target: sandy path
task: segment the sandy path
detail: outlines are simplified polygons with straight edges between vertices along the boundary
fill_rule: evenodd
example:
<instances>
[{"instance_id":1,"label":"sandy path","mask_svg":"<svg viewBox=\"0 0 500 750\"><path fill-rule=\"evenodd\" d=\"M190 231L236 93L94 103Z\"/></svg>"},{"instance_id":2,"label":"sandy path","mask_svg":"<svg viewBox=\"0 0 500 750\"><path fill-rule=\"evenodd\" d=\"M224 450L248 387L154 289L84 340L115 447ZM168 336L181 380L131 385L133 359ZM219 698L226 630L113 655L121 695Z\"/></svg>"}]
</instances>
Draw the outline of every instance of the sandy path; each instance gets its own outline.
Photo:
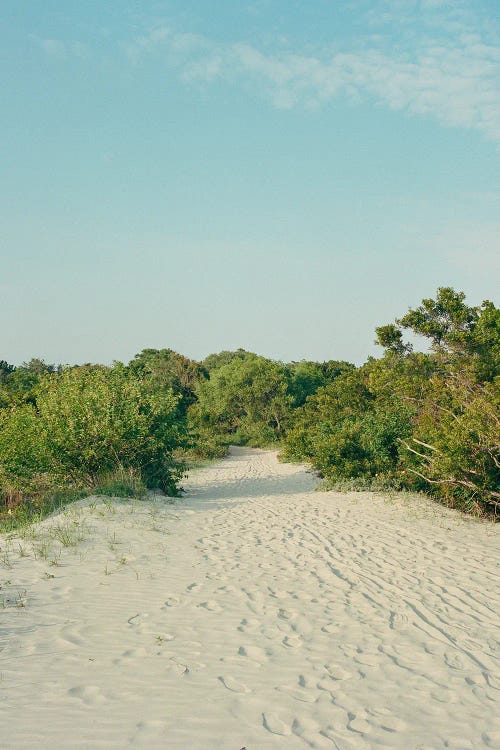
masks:
<instances>
[{"instance_id":1,"label":"sandy path","mask_svg":"<svg viewBox=\"0 0 500 750\"><path fill-rule=\"evenodd\" d=\"M248 750L318 748L345 750L399 748L406 750L500 748L500 610L498 528L466 519L424 501L407 507L366 494L312 493L316 480L299 466L279 465L274 453L236 449L230 458L194 473L186 484L188 496L172 505L160 501L125 503L80 502L65 515L37 526L35 538L0 540L0 747L4 750L101 749L148 748L152 750Z\"/></svg>"}]
</instances>

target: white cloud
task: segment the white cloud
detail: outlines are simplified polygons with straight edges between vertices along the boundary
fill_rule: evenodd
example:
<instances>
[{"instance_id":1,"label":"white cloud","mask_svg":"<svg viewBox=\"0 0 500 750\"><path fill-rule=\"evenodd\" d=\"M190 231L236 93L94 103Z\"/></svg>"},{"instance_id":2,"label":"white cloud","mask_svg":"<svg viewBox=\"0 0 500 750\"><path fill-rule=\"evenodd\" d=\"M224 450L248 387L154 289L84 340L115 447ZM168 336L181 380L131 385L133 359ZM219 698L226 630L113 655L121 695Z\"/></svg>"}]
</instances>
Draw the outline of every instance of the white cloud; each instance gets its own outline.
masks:
<instances>
[{"instance_id":1,"label":"white cloud","mask_svg":"<svg viewBox=\"0 0 500 750\"><path fill-rule=\"evenodd\" d=\"M467 0L351 0L351 8L367 33L346 46L308 52L278 45L279 51L244 42L218 42L197 34L181 33L165 23L160 23L122 47L131 63L137 64L151 57L162 61L186 83L209 84L218 80L245 86L266 96L277 108L316 107L329 103L341 95L355 102L368 99L392 109L435 119L443 125L475 129L500 146L500 47L496 41L494 26L475 16ZM46 39L41 42L45 51L52 56L82 55L84 51L54 39Z\"/></svg>"},{"instance_id":2,"label":"white cloud","mask_svg":"<svg viewBox=\"0 0 500 750\"><path fill-rule=\"evenodd\" d=\"M33 37L45 53L50 57L55 59L64 60L71 56L77 57L83 59L89 57L90 51L87 45L79 41L63 41L59 39L51 38L41 38Z\"/></svg>"},{"instance_id":3,"label":"white cloud","mask_svg":"<svg viewBox=\"0 0 500 750\"><path fill-rule=\"evenodd\" d=\"M430 44L423 47L412 60L406 55L389 54L381 49L369 48L352 52L339 52L329 57L266 53L249 44L212 44L206 39L190 38L187 45L186 35L172 35L168 39L168 62L179 70L184 81L208 81L219 79L238 81L243 78L262 84L275 106L320 105L342 94L354 99L370 98L393 109L432 117L444 125L475 128L491 140L500 142L499 50L473 39L460 39L460 46Z\"/></svg>"},{"instance_id":4,"label":"white cloud","mask_svg":"<svg viewBox=\"0 0 500 750\"><path fill-rule=\"evenodd\" d=\"M65 43L59 40L55 39L45 38L47 39L40 39L40 44L45 53L51 57L62 58L66 57L66 47Z\"/></svg>"}]
</instances>

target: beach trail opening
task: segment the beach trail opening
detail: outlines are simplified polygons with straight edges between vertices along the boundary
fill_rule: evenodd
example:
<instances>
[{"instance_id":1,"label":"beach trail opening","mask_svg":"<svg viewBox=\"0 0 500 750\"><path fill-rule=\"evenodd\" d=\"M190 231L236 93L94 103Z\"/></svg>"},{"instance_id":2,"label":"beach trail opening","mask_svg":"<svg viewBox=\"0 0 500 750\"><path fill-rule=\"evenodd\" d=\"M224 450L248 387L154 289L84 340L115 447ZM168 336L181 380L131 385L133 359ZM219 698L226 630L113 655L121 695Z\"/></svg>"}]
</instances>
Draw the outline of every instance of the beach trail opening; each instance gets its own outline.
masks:
<instances>
[{"instance_id":1,"label":"beach trail opening","mask_svg":"<svg viewBox=\"0 0 500 750\"><path fill-rule=\"evenodd\" d=\"M279 463L276 452L233 447L228 457L192 471L185 482L185 496L175 501L151 495L144 500L84 499L15 538L0 538L0 747L10 750L123 750L128 747L155 750L250 750L319 748L323 750L363 750L397 748L404 750L462 750L500 747L500 607L498 526L466 517L423 498L314 491L319 480L302 465Z\"/></svg>"}]
</instances>

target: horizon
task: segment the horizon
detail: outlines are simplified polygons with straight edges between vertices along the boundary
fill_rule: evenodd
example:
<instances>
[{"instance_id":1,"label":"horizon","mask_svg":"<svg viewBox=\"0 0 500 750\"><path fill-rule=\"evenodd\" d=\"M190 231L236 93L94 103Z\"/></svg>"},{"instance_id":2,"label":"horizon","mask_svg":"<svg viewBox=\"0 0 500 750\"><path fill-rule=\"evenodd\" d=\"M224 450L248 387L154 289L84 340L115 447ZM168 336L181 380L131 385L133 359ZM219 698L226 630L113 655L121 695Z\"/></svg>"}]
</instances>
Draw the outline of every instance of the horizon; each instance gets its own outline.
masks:
<instances>
[{"instance_id":1,"label":"horizon","mask_svg":"<svg viewBox=\"0 0 500 750\"><path fill-rule=\"evenodd\" d=\"M469 306L497 297L499 263L500 47L494 0L347 0L334 6L324 0L293 9L283 0L254 0L243 8L223 0L215 13L199 0L148 0L141 4L115 2L69 8L60 0L34 1L28 14L19 4L7 3L1 14L4 173L1 190L3 240L1 244L3 328L0 357L17 365L37 356L49 363L127 361L143 349L167 347L199 361L210 353L241 347L281 362L338 359L359 364L382 352L373 342L375 327L392 321L446 285L465 292Z\"/></svg>"}]
</instances>

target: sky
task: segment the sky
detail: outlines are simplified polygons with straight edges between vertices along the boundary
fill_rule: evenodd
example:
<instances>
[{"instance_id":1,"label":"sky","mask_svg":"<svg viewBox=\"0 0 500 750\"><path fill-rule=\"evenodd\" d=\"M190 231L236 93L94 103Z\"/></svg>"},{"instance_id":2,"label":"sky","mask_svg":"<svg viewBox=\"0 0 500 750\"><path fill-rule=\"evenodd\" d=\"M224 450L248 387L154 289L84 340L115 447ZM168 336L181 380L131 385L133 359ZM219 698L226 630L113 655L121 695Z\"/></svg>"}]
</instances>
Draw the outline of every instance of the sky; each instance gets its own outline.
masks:
<instances>
[{"instance_id":1,"label":"sky","mask_svg":"<svg viewBox=\"0 0 500 750\"><path fill-rule=\"evenodd\" d=\"M242 347L282 361L344 359L359 363L376 354L374 327L390 322L445 285L465 292L470 305L497 299L500 248L500 7L497 0L307 0L107 0L4 0L0 7L0 291L1 305L0 358L16 364L37 356L50 363L127 361L145 347L172 348L198 360L211 352Z\"/></svg>"}]
</instances>

